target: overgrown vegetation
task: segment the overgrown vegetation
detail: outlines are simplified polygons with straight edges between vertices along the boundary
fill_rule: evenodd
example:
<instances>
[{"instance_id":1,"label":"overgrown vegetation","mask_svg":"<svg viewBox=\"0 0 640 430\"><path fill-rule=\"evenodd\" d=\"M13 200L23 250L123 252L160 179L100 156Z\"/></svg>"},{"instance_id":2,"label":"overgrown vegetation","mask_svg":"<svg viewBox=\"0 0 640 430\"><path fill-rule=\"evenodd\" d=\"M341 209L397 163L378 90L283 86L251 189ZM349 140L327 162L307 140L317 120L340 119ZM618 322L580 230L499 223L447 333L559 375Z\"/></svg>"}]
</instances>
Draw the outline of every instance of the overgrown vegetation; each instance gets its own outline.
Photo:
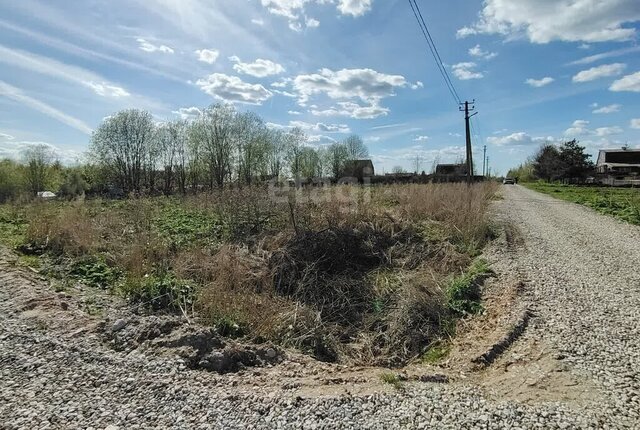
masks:
<instances>
[{"instance_id":1,"label":"overgrown vegetation","mask_svg":"<svg viewBox=\"0 0 640 430\"><path fill-rule=\"evenodd\" d=\"M601 213L612 216L633 224L640 225L640 190L636 188L585 187L537 182L525 184L528 188L551 195L558 198L587 206Z\"/></svg>"},{"instance_id":2,"label":"overgrown vegetation","mask_svg":"<svg viewBox=\"0 0 640 430\"><path fill-rule=\"evenodd\" d=\"M139 310L177 312L213 325L225 336L245 336L256 341L270 340L284 346L297 348L323 360L396 366L427 353L439 356L434 345L452 334L456 319L481 310L478 279L488 271L484 263L474 259L493 233L485 211L496 189L491 182L470 187L460 184L390 186L375 188L347 187L299 190L279 202L262 187L245 187L195 195L117 200L92 199L81 202L40 202L1 208L0 229L13 232L11 244L30 254L44 254L64 269L56 276L74 279L94 287L109 289L140 305Z\"/></svg>"}]
</instances>

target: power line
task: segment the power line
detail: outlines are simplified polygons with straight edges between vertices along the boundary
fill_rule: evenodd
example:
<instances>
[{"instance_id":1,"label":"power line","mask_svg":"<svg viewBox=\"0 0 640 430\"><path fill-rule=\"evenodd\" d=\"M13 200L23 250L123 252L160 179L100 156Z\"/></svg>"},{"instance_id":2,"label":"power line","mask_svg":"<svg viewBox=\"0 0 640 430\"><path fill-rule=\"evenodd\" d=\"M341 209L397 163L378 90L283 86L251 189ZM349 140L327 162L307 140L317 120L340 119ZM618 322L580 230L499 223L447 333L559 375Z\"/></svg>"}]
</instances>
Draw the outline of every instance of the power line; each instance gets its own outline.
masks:
<instances>
[{"instance_id":1,"label":"power line","mask_svg":"<svg viewBox=\"0 0 640 430\"><path fill-rule=\"evenodd\" d=\"M435 44L420 10L418 5L415 0L409 0L411 8L428 45L432 55L449 91L457 104L461 104L461 100L445 67Z\"/></svg>"}]
</instances>

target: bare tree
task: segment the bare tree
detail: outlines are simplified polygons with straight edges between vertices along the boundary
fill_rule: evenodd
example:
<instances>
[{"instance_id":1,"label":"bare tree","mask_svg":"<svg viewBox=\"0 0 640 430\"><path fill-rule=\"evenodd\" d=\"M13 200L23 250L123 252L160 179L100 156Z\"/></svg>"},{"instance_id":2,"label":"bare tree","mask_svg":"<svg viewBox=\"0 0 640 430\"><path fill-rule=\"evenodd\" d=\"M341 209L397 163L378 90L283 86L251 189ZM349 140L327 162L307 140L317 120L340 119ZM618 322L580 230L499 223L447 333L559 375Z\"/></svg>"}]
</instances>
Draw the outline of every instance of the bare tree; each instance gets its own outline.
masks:
<instances>
[{"instance_id":1,"label":"bare tree","mask_svg":"<svg viewBox=\"0 0 640 430\"><path fill-rule=\"evenodd\" d=\"M151 150L154 143L154 124L151 114L145 111L132 109L121 111L106 119L93 134L90 151L92 157L96 159L97 163L106 168L114 179L122 188L126 192L132 191L140 192L143 188L148 169L154 169L156 152Z\"/></svg>"},{"instance_id":2,"label":"bare tree","mask_svg":"<svg viewBox=\"0 0 640 430\"><path fill-rule=\"evenodd\" d=\"M369 153L367 148L362 139L357 135L349 135L343 142L347 152L348 160L356 160L369 157Z\"/></svg>"},{"instance_id":3,"label":"bare tree","mask_svg":"<svg viewBox=\"0 0 640 430\"><path fill-rule=\"evenodd\" d=\"M248 112L236 115L234 139L236 143L238 180L246 184L251 184L257 175L261 164L265 163L266 142L267 138L266 127L260 117L253 113Z\"/></svg>"},{"instance_id":4,"label":"bare tree","mask_svg":"<svg viewBox=\"0 0 640 430\"><path fill-rule=\"evenodd\" d=\"M296 182L299 182L302 172L302 156L304 145L306 141L306 136L302 129L296 127L287 132L284 137L286 152L286 158L290 169L291 175L295 178Z\"/></svg>"},{"instance_id":5,"label":"bare tree","mask_svg":"<svg viewBox=\"0 0 640 430\"><path fill-rule=\"evenodd\" d=\"M284 163L286 156L286 143L285 134L283 131L275 129L270 129L265 131L266 145L265 163L266 171L266 175L274 179L278 179L282 174Z\"/></svg>"},{"instance_id":6,"label":"bare tree","mask_svg":"<svg viewBox=\"0 0 640 430\"><path fill-rule=\"evenodd\" d=\"M230 179L232 172L232 163L234 122L236 117L236 111L231 105L216 104L206 109L198 119L194 121L190 129L190 140L195 141L195 145L201 149L204 163L207 169L209 187L223 187L226 181Z\"/></svg>"},{"instance_id":7,"label":"bare tree","mask_svg":"<svg viewBox=\"0 0 640 430\"><path fill-rule=\"evenodd\" d=\"M160 150L161 157L161 161L164 171L164 181L163 188L165 194L170 194L174 189L176 185L183 194L186 190L186 175L187 149L187 135L186 130L187 124L183 121L178 120L165 123L157 127L156 134L157 144Z\"/></svg>"},{"instance_id":8,"label":"bare tree","mask_svg":"<svg viewBox=\"0 0 640 430\"><path fill-rule=\"evenodd\" d=\"M25 150L23 155L25 160L26 168L26 178L29 189L34 195L40 191L44 191L47 181L48 175L48 171L53 159L53 153L50 147L46 145L41 144L39 145L34 145Z\"/></svg>"}]
</instances>

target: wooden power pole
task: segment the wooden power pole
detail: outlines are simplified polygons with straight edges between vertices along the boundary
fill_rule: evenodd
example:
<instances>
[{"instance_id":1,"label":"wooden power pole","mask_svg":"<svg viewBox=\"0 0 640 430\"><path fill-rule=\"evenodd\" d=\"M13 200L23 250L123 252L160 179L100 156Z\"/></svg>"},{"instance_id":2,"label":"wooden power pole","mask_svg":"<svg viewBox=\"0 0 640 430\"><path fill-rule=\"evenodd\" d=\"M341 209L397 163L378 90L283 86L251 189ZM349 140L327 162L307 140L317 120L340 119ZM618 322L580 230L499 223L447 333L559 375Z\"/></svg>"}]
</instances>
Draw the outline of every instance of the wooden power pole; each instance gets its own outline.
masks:
<instances>
[{"instance_id":1,"label":"wooden power pole","mask_svg":"<svg viewBox=\"0 0 640 430\"><path fill-rule=\"evenodd\" d=\"M471 112L475 110L474 103L475 105L475 100L471 102L466 101L463 103L461 103L460 111L464 111L465 115L466 143L466 158L467 176L467 180L468 184L471 184L474 176L473 171L473 159L471 138L470 127L470 118L478 113L476 112L470 115L470 111Z\"/></svg>"}]
</instances>

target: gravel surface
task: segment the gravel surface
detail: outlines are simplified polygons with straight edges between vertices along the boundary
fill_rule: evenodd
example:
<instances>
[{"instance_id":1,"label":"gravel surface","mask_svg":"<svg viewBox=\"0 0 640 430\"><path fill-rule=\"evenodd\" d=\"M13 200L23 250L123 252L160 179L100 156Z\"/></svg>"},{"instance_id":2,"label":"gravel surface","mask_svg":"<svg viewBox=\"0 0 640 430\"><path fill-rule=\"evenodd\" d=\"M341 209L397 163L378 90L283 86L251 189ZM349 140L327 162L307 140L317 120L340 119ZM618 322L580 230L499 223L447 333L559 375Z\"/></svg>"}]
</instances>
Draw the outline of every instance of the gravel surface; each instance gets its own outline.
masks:
<instances>
[{"instance_id":1,"label":"gravel surface","mask_svg":"<svg viewBox=\"0 0 640 430\"><path fill-rule=\"evenodd\" d=\"M57 296L17 274L6 255L0 254L0 428L79 428L110 429L161 428L382 428L640 428L640 341L638 313L640 305L640 229L597 214L585 208L538 194L518 186L505 186L504 199L495 203L497 217L513 226L509 247L490 250L487 255L498 273L516 273L525 283L524 296L535 316L519 342L543 340L572 372L589 380L602 394L597 404L554 401L519 403L513 400L496 399L472 383L457 382L449 384L409 383L403 389L362 396L332 395L301 398L286 391L257 386L248 393L234 388L239 378L252 378L251 373L228 376L187 369L173 358L117 352L105 346L96 333L70 333L62 327L41 327L24 317L24 294L58 300Z\"/></svg>"}]
</instances>

